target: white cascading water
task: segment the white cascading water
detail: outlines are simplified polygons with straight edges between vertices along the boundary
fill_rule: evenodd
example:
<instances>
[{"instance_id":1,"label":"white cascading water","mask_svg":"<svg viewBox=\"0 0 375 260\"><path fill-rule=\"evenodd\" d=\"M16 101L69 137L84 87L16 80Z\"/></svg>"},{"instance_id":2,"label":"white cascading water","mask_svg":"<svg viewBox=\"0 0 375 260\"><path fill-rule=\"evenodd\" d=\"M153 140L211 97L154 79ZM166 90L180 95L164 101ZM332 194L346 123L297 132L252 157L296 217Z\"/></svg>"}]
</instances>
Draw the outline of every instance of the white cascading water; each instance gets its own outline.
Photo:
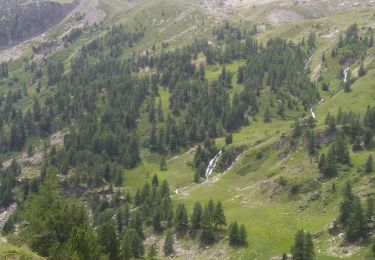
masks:
<instances>
[{"instance_id":1,"label":"white cascading water","mask_svg":"<svg viewBox=\"0 0 375 260\"><path fill-rule=\"evenodd\" d=\"M344 79L343 80L345 84L347 82L347 78L350 67L349 67L345 69L344 72Z\"/></svg>"},{"instance_id":2,"label":"white cascading water","mask_svg":"<svg viewBox=\"0 0 375 260\"><path fill-rule=\"evenodd\" d=\"M206 179L206 182L211 174L212 174L213 170L215 167L218 160L222 154L222 151L219 151L219 153L215 155L215 156L209 163L206 169L205 175Z\"/></svg>"},{"instance_id":3,"label":"white cascading water","mask_svg":"<svg viewBox=\"0 0 375 260\"><path fill-rule=\"evenodd\" d=\"M312 107L311 109L311 114L314 119L316 119L316 117L315 112L314 114Z\"/></svg>"}]
</instances>

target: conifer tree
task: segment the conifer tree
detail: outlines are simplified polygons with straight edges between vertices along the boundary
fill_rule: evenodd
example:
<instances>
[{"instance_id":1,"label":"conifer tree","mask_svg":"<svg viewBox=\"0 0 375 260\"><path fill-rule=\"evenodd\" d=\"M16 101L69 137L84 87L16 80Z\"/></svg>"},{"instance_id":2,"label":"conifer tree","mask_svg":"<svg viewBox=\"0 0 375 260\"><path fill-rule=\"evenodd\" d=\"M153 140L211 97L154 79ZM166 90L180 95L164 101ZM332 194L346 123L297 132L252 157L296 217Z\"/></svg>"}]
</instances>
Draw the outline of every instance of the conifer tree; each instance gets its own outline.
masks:
<instances>
[{"instance_id":1,"label":"conifer tree","mask_svg":"<svg viewBox=\"0 0 375 260\"><path fill-rule=\"evenodd\" d=\"M176 231L183 232L187 230L188 228L188 217L186 209L184 204L179 204L176 210L175 219L175 225Z\"/></svg>"},{"instance_id":2,"label":"conifer tree","mask_svg":"<svg viewBox=\"0 0 375 260\"><path fill-rule=\"evenodd\" d=\"M307 232L305 235L304 255L304 259L307 260L311 260L315 259L315 255L313 242L310 233Z\"/></svg>"},{"instance_id":3,"label":"conifer tree","mask_svg":"<svg viewBox=\"0 0 375 260\"><path fill-rule=\"evenodd\" d=\"M269 107L266 107L266 109L264 113L263 121L266 123L270 123L272 121L271 118L271 113Z\"/></svg>"},{"instance_id":4,"label":"conifer tree","mask_svg":"<svg viewBox=\"0 0 375 260\"><path fill-rule=\"evenodd\" d=\"M200 203L198 202L196 202L194 207L193 212L191 219L192 224L191 227L194 230L199 229L201 226L202 211L202 207Z\"/></svg>"},{"instance_id":5,"label":"conifer tree","mask_svg":"<svg viewBox=\"0 0 375 260\"><path fill-rule=\"evenodd\" d=\"M295 260L305 260L305 233L303 230L299 230L296 234L295 237L295 241L291 251L292 251L292 259Z\"/></svg>"},{"instance_id":6,"label":"conifer tree","mask_svg":"<svg viewBox=\"0 0 375 260\"><path fill-rule=\"evenodd\" d=\"M214 212L213 219L214 224L216 227L219 226L221 230L221 228L226 225L226 218L224 214L224 210L221 202L217 202Z\"/></svg>"},{"instance_id":7,"label":"conifer tree","mask_svg":"<svg viewBox=\"0 0 375 260\"><path fill-rule=\"evenodd\" d=\"M159 181L157 176L156 173L153 177L152 181L152 185L157 187L159 185Z\"/></svg>"},{"instance_id":8,"label":"conifer tree","mask_svg":"<svg viewBox=\"0 0 375 260\"><path fill-rule=\"evenodd\" d=\"M240 240L239 237L239 230L237 222L236 221L232 223L231 223L229 227L229 243L231 246L238 245Z\"/></svg>"},{"instance_id":9,"label":"conifer tree","mask_svg":"<svg viewBox=\"0 0 375 260\"><path fill-rule=\"evenodd\" d=\"M244 224L241 224L240 228L239 229L239 241L241 245L246 245L247 243L247 232L245 227Z\"/></svg>"},{"instance_id":10,"label":"conifer tree","mask_svg":"<svg viewBox=\"0 0 375 260\"><path fill-rule=\"evenodd\" d=\"M110 260L114 260L118 259L119 251L119 242L113 225L110 221L99 228L98 233L99 241L102 246L103 246L104 252L106 254L107 254Z\"/></svg>"},{"instance_id":11,"label":"conifer tree","mask_svg":"<svg viewBox=\"0 0 375 260\"><path fill-rule=\"evenodd\" d=\"M371 153L368 157L368 158L365 165L365 173L367 173L367 174L372 172L374 169L374 161L372 156Z\"/></svg>"},{"instance_id":12,"label":"conifer tree","mask_svg":"<svg viewBox=\"0 0 375 260\"><path fill-rule=\"evenodd\" d=\"M174 251L173 244L173 234L169 231L167 234L166 238L165 239L164 246L163 248L165 256L169 256L173 255Z\"/></svg>"}]
</instances>

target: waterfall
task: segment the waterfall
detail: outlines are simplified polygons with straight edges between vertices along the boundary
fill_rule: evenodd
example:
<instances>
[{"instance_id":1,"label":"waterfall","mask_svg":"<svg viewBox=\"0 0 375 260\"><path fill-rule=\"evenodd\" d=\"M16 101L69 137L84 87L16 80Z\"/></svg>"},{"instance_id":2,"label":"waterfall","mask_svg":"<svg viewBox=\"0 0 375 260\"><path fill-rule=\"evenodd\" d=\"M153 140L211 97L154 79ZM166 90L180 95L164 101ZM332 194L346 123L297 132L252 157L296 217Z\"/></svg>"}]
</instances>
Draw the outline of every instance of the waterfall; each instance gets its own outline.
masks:
<instances>
[{"instance_id":1,"label":"waterfall","mask_svg":"<svg viewBox=\"0 0 375 260\"><path fill-rule=\"evenodd\" d=\"M314 114L312 107L311 109L311 114L314 119L316 119L316 117L315 112Z\"/></svg>"},{"instance_id":2,"label":"waterfall","mask_svg":"<svg viewBox=\"0 0 375 260\"><path fill-rule=\"evenodd\" d=\"M349 67L345 69L344 72L344 79L343 80L345 84L347 82L347 78L350 67Z\"/></svg>"},{"instance_id":3,"label":"waterfall","mask_svg":"<svg viewBox=\"0 0 375 260\"><path fill-rule=\"evenodd\" d=\"M212 173L212 172L215 167L218 160L222 154L222 151L219 151L219 153L215 155L215 156L209 163L206 169L205 175L206 179L206 181L207 181L209 177Z\"/></svg>"}]
</instances>

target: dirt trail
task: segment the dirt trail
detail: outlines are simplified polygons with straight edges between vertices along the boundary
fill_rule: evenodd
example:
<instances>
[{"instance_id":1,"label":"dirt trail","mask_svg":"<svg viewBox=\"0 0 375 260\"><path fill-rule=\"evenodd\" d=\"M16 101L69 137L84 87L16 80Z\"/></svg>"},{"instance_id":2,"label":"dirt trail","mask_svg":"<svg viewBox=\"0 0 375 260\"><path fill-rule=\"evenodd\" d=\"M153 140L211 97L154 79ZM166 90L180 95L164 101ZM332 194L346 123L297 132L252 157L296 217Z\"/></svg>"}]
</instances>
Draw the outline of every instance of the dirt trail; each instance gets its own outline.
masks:
<instances>
[{"instance_id":1,"label":"dirt trail","mask_svg":"<svg viewBox=\"0 0 375 260\"><path fill-rule=\"evenodd\" d=\"M172 162L177 159L181 157L182 156L189 154L190 154L195 151L196 151L197 147L198 146L195 146L191 148L186 152L184 153L173 157L167 160L166 162Z\"/></svg>"}]
</instances>

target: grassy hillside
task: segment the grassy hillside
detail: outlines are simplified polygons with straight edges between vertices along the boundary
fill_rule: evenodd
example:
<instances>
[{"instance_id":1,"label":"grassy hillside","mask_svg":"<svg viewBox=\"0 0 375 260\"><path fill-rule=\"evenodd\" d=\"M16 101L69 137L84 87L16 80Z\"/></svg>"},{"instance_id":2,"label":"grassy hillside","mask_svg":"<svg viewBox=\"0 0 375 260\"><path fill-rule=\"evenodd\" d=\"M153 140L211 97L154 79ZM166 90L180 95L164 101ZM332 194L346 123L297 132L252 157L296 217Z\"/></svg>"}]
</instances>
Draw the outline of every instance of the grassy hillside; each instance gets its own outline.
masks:
<instances>
[{"instance_id":1,"label":"grassy hillside","mask_svg":"<svg viewBox=\"0 0 375 260\"><path fill-rule=\"evenodd\" d=\"M24 58L8 62L9 76L0 78L0 93L6 96L9 91L23 93L14 104L24 113L33 108L36 97L43 105L62 85L47 86L47 61L62 62L65 67L64 75L71 75L73 69L72 64L82 46L99 37L105 38L112 25L121 23L131 32L144 32L144 36L131 47L126 47L120 58L135 58L146 51L156 55L176 49L203 37L216 47L224 48L225 43L216 40L213 30L223 26L223 19L243 29L251 30L255 25L256 31L254 38L263 44L270 38L279 37L297 42L308 38L311 33L316 34L316 46L307 66L312 80L316 82L318 91L322 100L312 108L316 115L316 132L322 139L317 155L309 156L306 138L301 138L292 150L293 126L296 119L309 118L310 110L287 109L284 120L276 115L278 101L278 97L268 85L263 87L258 99L259 112L248 117L249 123L233 133L233 144L226 145L224 136L214 139L218 149L238 148L240 152L232 167L224 172L218 170L206 181L195 183L192 163L198 143L190 143L162 155L148 148L147 144L152 127L148 120L148 99L142 104L135 131L138 137L140 161L135 168L124 169L122 186L116 189L130 192L133 198L137 189L141 189L145 182L150 182L155 174L162 180L167 180L170 186L173 205L184 203L190 213L196 201L205 203L212 199L223 202L228 224L235 220L245 225L248 233L248 247L229 248L227 235L208 248L197 247L193 238L183 238L177 242L182 258L206 259L213 257L227 259L270 259L285 252L289 254L297 230L304 229L312 233L317 259L370 259L370 239L354 244L343 244L343 234L330 234L328 230L337 218L344 185L348 181L352 182L354 191L362 200L373 195L375 189L374 174L364 175L363 167L369 155L375 156L375 146L355 152L349 147L353 166L340 168L338 176L330 179L322 178L318 168L319 154L329 151L331 141L325 142L326 130L325 120L328 113L336 115L339 110L364 114L368 105L375 105L375 89L373 83L375 76L374 47L369 48L363 56L349 66L354 79L349 93L344 91L339 73L345 66L336 58L331 56L331 51L337 47L339 37L352 23L357 23L362 34L367 27L375 27L374 9L372 5L338 7L337 3L325 3L308 5L285 2L233 7L223 11L221 7L212 12L203 6L208 1L160 0L129 1L115 0L99 0L99 5L108 17L99 25L89 25L74 41L64 44L60 34L67 31L64 24L54 29L49 37L60 42L58 47L48 48L40 53L24 52ZM246 64L246 59L239 59L223 64L207 64L205 55L201 52L193 62L197 65L205 63L205 77L210 84L219 78L223 65L233 76L233 87L228 90L228 96L232 97L244 90L244 84L237 83L237 71ZM50 151L47 143L54 139L46 135L29 137L23 148L16 152L6 152L1 155L3 159L21 158L26 154L30 144L36 148L36 154L42 158L42 151ZM2 242L0 246L0 259L41 259L26 248L15 246ZM170 108L171 91L161 85L156 100L160 100L164 116L174 112ZM23 166L22 178L36 178L42 165L41 159ZM96 100L99 113L104 111L105 105L106 86L95 86L104 98ZM35 73L24 68L34 62L44 75L35 81ZM265 111L269 106L273 122L265 123L263 119ZM137 72L138 77L151 75L155 72L146 68ZM367 74L359 78L358 69L362 61ZM163 232L159 237L158 251L162 251ZM160 162L166 156L166 169L160 169ZM329 91L322 91L323 82L329 83ZM112 184L106 183L102 189L112 188ZM64 141L62 136L55 142L59 145ZM69 21L74 28L78 28L73 19ZM55 0L65 4L71 0ZM76 169L72 169L68 174L76 174ZM336 6L328 12L325 7ZM145 234L149 235L151 231L147 229ZM146 248L150 245L147 237ZM321 61L324 53L326 60ZM74 122L73 127L80 122Z\"/></svg>"}]
</instances>

